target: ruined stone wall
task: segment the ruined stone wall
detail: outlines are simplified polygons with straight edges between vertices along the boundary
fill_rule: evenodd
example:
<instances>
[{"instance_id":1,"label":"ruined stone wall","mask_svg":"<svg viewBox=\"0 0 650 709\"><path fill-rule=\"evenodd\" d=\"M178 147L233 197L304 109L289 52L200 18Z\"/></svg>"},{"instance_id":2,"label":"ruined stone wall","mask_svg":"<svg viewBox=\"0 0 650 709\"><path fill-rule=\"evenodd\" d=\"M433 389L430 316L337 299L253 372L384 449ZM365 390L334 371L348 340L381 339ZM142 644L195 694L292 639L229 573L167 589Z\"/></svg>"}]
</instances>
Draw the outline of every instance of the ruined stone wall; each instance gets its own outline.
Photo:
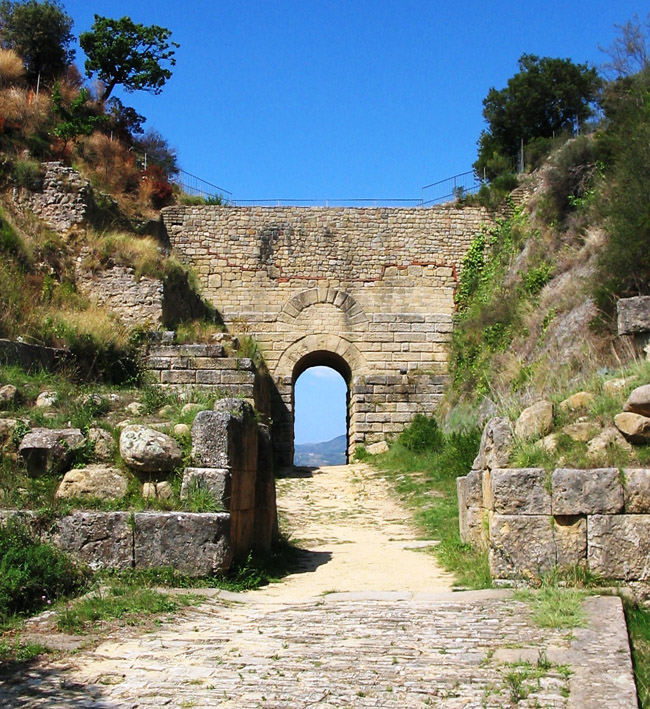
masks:
<instances>
[{"instance_id":1,"label":"ruined stone wall","mask_svg":"<svg viewBox=\"0 0 650 709\"><path fill-rule=\"evenodd\" d=\"M488 548L491 575L498 579L536 578L556 567L580 566L603 578L627 581L647 581L650 577L650 469L557 469L551 473L538 469L497 469L474 470L457 481L461 540Z\"/></svg>"},{"instance_id":2,"label":"ruined stone wall","mask_svg":"<svg viewBox=\"0 0 650 709\"><path fill-rule=\"evenodd\" d=\"M276 388L273 440L281 462L291 463L293 440L293 386L298 375L308 366L324 364L337 368L350 385L349 435L351 447L384 439L400 431L417 412L432 412L440 396L447 372L447 349L452 333L453 296L462 259L479 229L491 220L485 210L444 205L432 208L360 208L171 207L163 210L164 225L173 251L197 272L204 296L215 305L229 330L250 333L259 341Z\"/></svg>"}]
</instances>

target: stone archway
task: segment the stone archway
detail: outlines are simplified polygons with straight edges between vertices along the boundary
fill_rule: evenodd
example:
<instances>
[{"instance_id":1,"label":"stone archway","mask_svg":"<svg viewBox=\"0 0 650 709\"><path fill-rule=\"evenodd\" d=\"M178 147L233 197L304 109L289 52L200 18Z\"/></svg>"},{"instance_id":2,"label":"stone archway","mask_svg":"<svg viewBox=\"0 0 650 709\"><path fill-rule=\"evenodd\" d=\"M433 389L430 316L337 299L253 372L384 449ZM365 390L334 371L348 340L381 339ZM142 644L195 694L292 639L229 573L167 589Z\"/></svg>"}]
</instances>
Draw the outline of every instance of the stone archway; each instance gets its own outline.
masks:
<instances>
[{"instance_id":1,"label":"stone archway","mask_svg":"<svg viewBox=\"0 0 650 709\"><path fill-rule=\"evenodd\" d=\"M366 368L364 359L358 348L351 342L339 336L330 334L308 335L295 342L284 351L273 373L273 377L277 394L273 403L273 439L276 458L283 465L293 464L294 442L294 408L295 402L294 387L299 376L308 369L315 366L325 366L330 367L339 373L347 383L347 454L351 455L358 440L358 434L356 430L357 394L354 384L356 379L364 376Z\"/></svg>"}]
</instances>

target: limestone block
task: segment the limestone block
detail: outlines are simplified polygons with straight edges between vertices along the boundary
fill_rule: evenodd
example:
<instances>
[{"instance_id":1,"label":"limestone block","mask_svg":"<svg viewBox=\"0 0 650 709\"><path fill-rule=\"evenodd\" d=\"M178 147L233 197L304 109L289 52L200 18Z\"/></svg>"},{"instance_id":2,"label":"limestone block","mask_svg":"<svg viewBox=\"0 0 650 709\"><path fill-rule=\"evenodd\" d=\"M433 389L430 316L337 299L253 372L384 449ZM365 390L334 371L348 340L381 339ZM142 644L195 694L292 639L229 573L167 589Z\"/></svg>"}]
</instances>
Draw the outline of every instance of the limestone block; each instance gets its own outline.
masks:
<instances>
[{"instance_id":1,"label":"limestone block","mask_svg":"<svg viewBox=\"0 0 650 709\"><path fill-rule=\"evenodd\" d=\"M498 417L490 420L486 425L483 431L478 455L473 463L472 468L476 470L499 468L506 467L512 450L512 444L513 440L511 427L508 419Z\"/></svg>"},{"instance_id":2,"label":"limestone block","mask_svg":"<svg viewBox=\"0 0 650 709\"><path fill-rule=\"evenodd\" d=\"M122 430L119 443L120 453L126 465L136 471L163 474L171 472L182 464L182 452L174 439L165 434L143 425L128 425Z\"/></svg>"},{"instance_id":3,"label":"limestone block","mask_svg":"<svg viewBox=\"0 0 650 709\"><path fill-rule=\"evenodd\" d=\"M134 568L153 568L163 566L172 566L182 573L194 576L204 576L223 573L229 568L233 553L230 537L230 515L226 513L145 512L134 514Z\"/></svg>"},{"instance_id":4,"label":"limestone block","mask_svg":"<svg viewBox=\"0 0 650 709\"><path fill-rule=\"evenodd\" d=\"M472 506L479 507L483 506L482 473L480 470L473 470L465 476L466 484L466 506L468 507Z\"/></svg>"},{"instance_id":5,"label":"limestone block","mask_svg":"<svg viewBox=\"0 0 650 709\"><path fill-rule=\"evenodd\" d=\"M619 335L626 335L646 332L650 331L650 296L639 296L637 297L619 299L617 302L617 323Z\"/></svg>"},{"instance_id":6,"label":"limestone block","mask_svg":"<svg viewBox=\"0 0 650 709\"><path fill-rule=\"evenodd\" d=\"M541 400L523 410L520 415L515 425L515 435L523 439L538 438L543 437L551 431L553 420L553 404L549 401Z\"/></svg>"},{"instance_id":7,"label":"limestone block","mask_svg":"<svg viewBox=\"0 0 650 709\"><path fill-rule=\"evenodd\" d=\"M557 560L556 545L551 517L544 515L503 515L493 514L490 524L489 561L492 578L536 578L555 567Z\"/></svg>"},{"instance_id":8,"label":"limestone block","mask_svg":"<svg viewBox=\"0 0 650 709\"><path fill-rule=\"evenodd\" d=\"M598 468L594 469L556 469L551 476L552 492L552 514L558 516L563 515L570 516L586 514L618 514L623 510L624 504L623 488L618 468Z\"/></svg>"},{"instance_id":9,"label":"limestone block","mask_svg":"<svg viewBox=\"0 0 650 709\"><path fill-rule=\"evenodd\" d=\"M623 408L623 412L629 412L647 417L650 417L650 384L646 384L635 389L631 392Z\"/></svg>"},{"instance_id":10,"label":"limestone block","mask_svg":"<svg viewBox=\"0 0 650 709\"><path fill-rule=\"evenodd\" d=\"M637 378L635 377L628 377L626 378L617 378L605 381L603 384L603 389L606 394L610 396L615 396L623 390Z\"/></svg>"},{"instance_id":11,"label":"limestone block","mask_svg":"<svg viewBox=\"0 0 650 709\"><path fill-rule=\"evenodd\" d=\"M221 504L224 511L230 511L232 479L230 469L206 468L187 467L184 472L180 495L181 499L186 500L193 488L202 488L209 491L215 501Z\"/></svg>"},{"instance_id":12,"label":"limestone block","mask_svg":"<svg viewBox=\"0 0 650 709\"><path fill-rule=\"evenodd\" d=\"M77 468L67 472L56 490L55 497L60 498L93 498L106 500L119 499L126 494L128 486L128 477L119 469L101 464L94 464L81 468Z\"/></svg>"},{"instance_id":13,"label":"limestone block","mask_svg":"<svg viewBox=\"0 0 650 709\"><path fill-rule=\"evenodd\" d=\"M125 569L131 568L133 564L133 531L129 520L131 512L104 512L88 511L86 512L76 512L69 516L58 519L51 534L52 541L55 545L96 569L104 568Z\"/></svg>"},{"instance_id":14,"label":"limestone block","mask_svg":"<svg viewBox=\"0 0 650 709\"><path fill-rule=\"evenodd\" d=\"M634 469L626 468L623 472L623 482L625 502L625 512L629 514L650 514L650 469Z\"/></svg>"},{"instance_id":15,"label":"limestone block","mask_svg":"<svg viewBox=\"0 0 650 709\"><path fill-rule=\"evenodd\" d=\"M587 519L583 516L577 516L567 517L562 516L554 518L553 530L556 547L556 558L558 567L570 567L587 564Z\"/></svg>"},{"instance_id":16,"label":"limestone block","mask_svg":"<svg viewBox=\"0 0 650 709\"><path fill-rule=\"evenodd\" d=\"M53 391L42 391L37 397L34 405L38 408L50 408L54 406L57 402L58 396L57 392Z\"/></svg>"},{"instance_id":17,"label":"limestone block","mask_svg":"<svg viewBox=\"0 0 650 709\"><path fill-rule=\"evenodd\" d=\"M550 482L546 472L540 468L532 468L530 469L493 469L490 474L490 481L495 512L502 515L551 515L551 507Z\"/></svg>"},{"instance_id":18,"label":"limestone block","mask_svg":"<svg viewBox=\"0 0 650 709\"><path fill-rule=\"evenodd\" d=\"M647 581L650 577L650 515L641 514L637 515L595 515L588 518L588 561L590 571L606 578L619 579L630 581L636 580Z\"/></svg>"},{"instance_id":19,"label":"limestone block","mask_svg":"<svg viewBox=\"0 0 650 709\"><path fill-rule=\"evenodd\" d=\"M650 417L643 416L635 413L625 412L615 416L614 421L615 425L628 441L639 444L643 444L650 441Z\"/></svg>"},{"instance_id":20,"label":"limestone block","mask_svg":"<svg viewBox=\"0 0 650 709\"><path fill-rule=\"evenodd\" d=\"M55 429L37 428L26 434L21 441L18 451L24 462L30 476L37 477L47 474L65 471L69 466L75 453L84 445L85 440L83 435L79 429Z\"/></svg>"}]
</instances>

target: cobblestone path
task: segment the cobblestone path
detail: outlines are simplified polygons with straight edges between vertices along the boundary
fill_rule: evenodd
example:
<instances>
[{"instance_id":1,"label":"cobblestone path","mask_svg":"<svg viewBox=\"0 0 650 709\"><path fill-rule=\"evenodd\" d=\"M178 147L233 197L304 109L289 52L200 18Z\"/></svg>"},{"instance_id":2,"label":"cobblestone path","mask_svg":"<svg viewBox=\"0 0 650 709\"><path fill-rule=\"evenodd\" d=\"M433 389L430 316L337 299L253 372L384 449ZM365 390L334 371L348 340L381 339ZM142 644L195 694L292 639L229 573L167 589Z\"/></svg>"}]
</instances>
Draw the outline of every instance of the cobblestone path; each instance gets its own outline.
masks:
<instances>
[{"instance_id":1,"label":"cobblestone path","mask_svg":"<svg viewBox=\"0 0 650 709\"><path fill-rule=\"evenodd\" d=\"M316 557L306 556L304 571L264 590L245 594L218 592L196 607L188 608L149 634L126 630L93 649L0 682L0 707L138 707L449 707L519 707L628 708L637 706L620 599L611 596L587 599L588 626L571 631L540 629L532 622L528 605L514 599L509 591L451 592L448 580L428 554L407 548L415 541L398 508L367 469L356 468L280 483L282 507L298 504L314 525L304 527L300 544ZM362 552L341 550L370 544L375 531L381 536L385 557L381 580L376 569L363 569ZM346 515L351 496L367 495L368 515ZM435 592L423 591L416 575L425 573ZM342 479L334 494L331 485L338 475ZM318 489L321 485L330 492L321 499ZM358 583L348 566L357 565ZM338 569L340 576L331 576L328 567ZM369 550L371 560L382 551ZM368 579L379 588L367 588Z\"/></svg>"}]
</instances>

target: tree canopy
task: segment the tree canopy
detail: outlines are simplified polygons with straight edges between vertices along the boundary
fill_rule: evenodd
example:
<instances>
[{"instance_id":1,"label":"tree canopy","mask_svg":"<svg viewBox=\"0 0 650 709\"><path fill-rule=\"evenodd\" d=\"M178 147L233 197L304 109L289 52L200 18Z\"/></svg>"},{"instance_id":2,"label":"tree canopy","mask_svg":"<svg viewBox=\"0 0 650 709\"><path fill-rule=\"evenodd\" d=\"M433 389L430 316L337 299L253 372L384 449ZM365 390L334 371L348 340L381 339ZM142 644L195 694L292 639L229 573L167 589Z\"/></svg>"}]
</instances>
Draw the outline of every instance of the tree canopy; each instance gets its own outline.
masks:
<instances>
[{"instance_id":1,"label":"tree canopy","mask_svg":"<svg viewBox=\"0 0 650 709\"><path fill-rule=\"evenodd\" d=\"M68 48L73 40L72 30L73 22L56 0L13 2L9 0L1 0L0 5L0 40L4 48L12 49L23 58L29 80L36 80L40 76L47 81L59 77L74 59L74 50Z\"/></svg>"},{"instance_id":2,"label":"tree canopy","mask_svg":"<svg viewBox=\"0 0 650 709\"><path fill-rule=\"evenodd\" d=\"M483 114L488 127L480 136L478 159L474 167L480 175L485 171L488 179L503 171L504 165L515 157L522 141L526 144L535 139L549 138L567 129L573 130L576 124L585 120L593 114L593 104L598 97L601 81L596 70L584 64L575 64L570 59L541 58L531 54L523 54L519 60L519 72L509 79L506 87L500 90L491 88L483 102Z\"/></svg>"},{"instance_id":3,"label":"tree canopy","mask_svg":"<svg viewBox=\"0 0 650 709\"><path fill-rule=\"evenodd\" d=\"M158 95L167 81L171 76L171 70L162 64L175 65L174 48L180 47L177 43L170 41L171 30L155 25L147 26L135 23L127 16L117 20L95 15L95 20L91 30L81 34L79 38L80 45L88 57L85 63L86 74L90 77L95 73L105 86L101 100L108 99L115 87L121 84L128 93L141 89Z\"/></svg>"}]
</instances>

